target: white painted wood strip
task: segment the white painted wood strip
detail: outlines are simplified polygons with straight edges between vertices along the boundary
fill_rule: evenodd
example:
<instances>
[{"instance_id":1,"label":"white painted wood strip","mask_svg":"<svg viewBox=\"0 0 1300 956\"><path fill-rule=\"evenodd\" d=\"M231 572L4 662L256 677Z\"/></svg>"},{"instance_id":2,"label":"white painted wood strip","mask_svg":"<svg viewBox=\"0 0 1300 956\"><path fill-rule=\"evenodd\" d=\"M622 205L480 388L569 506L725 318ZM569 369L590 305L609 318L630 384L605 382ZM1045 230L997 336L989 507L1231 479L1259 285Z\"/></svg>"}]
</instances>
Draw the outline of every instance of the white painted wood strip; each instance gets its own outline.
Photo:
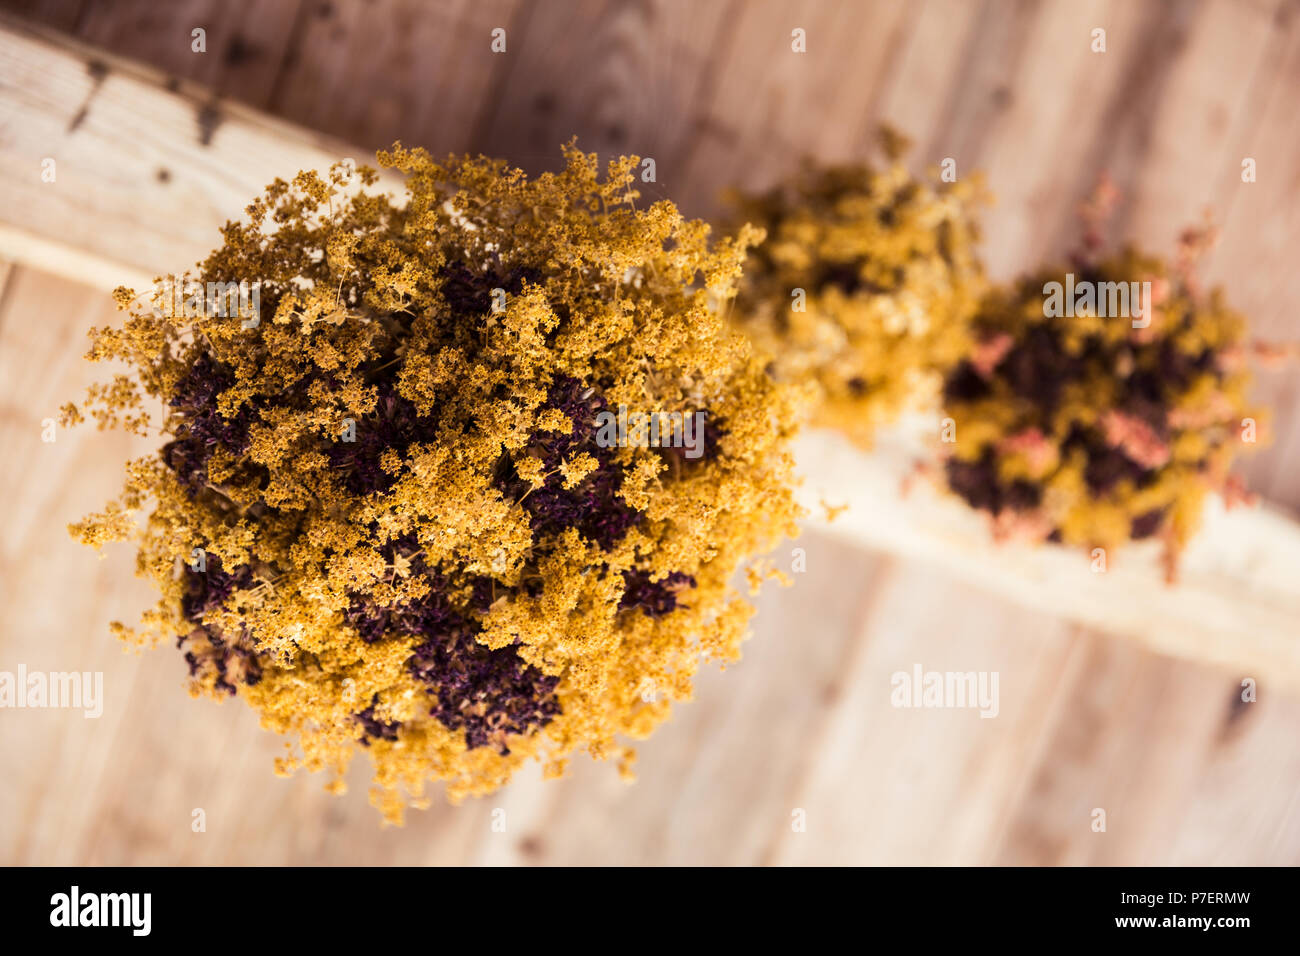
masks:
<instances>
[{"instance_id":1,"label":"white painted wood strip","mask_svg":"<svg viewBox=\"0 0 1300 956\"><path fill-rule=\"evenodd\" d=\"M812 515L809 524L872 549L929 563L1025 607L1046 611L1081 624L1133 638L1159 652L1238 670L1242 677L1264 675L1300 687L1300 525L1283 512L1264 506L1226 509L1217 497L1208 504L1203 528L1182 557L1178 583L1167 585L1156 542L1140 542L1108 555L1105 572L1093 572L1089 553L1062 547L993 542L985 518L922 479L911 482L907 494L901 489L924 450L917 435L938 433L917 418L883 436L875 451L865 454L836 433L812 431L800 438L795 454L806 480L799 494ZM849 506L848 510L827 522L823 503Z\"/></svg>"},{"instance_id":2,"label":"white painted wood strip","mask_svg":"<svg viewBox=\"0 0 1300 956\"><path fill-rule=\"evenodd\" d=\"M288 178L301 169L327 170L332 163L346 158L373 164L371 154L241 105L216 98L202 87L167 80L166 75L60 38L54 40L13 18L0 17L0 173L0 256L90 284L139 283L140 277L185 270L206 256L220 240L217 229L229 219L235 219L275 176ZM42 178L52 160L53 182Z\"/></svg>"}]
</instances>

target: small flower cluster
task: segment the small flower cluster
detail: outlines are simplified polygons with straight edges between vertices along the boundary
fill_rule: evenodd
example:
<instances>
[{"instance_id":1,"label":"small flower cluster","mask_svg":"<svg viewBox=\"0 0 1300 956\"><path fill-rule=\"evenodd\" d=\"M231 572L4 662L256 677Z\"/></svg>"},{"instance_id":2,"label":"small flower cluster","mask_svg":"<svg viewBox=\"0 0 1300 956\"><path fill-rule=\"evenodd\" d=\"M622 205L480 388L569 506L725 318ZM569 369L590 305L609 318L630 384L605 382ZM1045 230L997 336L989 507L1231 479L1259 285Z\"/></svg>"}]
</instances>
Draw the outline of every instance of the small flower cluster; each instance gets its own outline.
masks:
<instances>
[{"instance_id":1,"label":"small flower cluster","mask_svg":"<svg viewBox=\"0 0 1300 956\"><path fill-rule=\"evenodd\" d=\"M997 534L1092 548L1113 548L1133 539L1160 538L1171 575L1179 552L1199 525L1208 491L1235 492L1227 472L1236 452L1261 438L1259 413L1248 408L1244 319L1226 307L1218 290L1206 295L1194 280L1192 249L1203 242L1203 234L1189 231L1184 237L1184 252L1175 266L1131 249L1104 259L1091 253L1060 269L1043 269L987 296L974 320L976 348L952 369L945 382L944 403L956 433L943 469L947 487L973 507L990 514ZM1090 306L1061 318L1044 306L1046 295L1075 273L1084 288L1150 289L1150 299L1131 320Z\"/></svg>"},{"instance_id":2,"label":"small flower cluster","mask_svg":"<svg viewBox=\"0 0 1300 956\"><path fill-rule=\"evenodd\" d=\"M881 171L865 165L822 167L807 165L788 181L761 195L732 194L731 202L739 222L747 220L766 230L767 240L750 254L737 303L737 317L757 346L769 356L776 379L810 385L814 391L814 423L839 430L866 446L878 428L909 408L934 406L944 371L969 351L968 324L985 285L975 250L978 232L974 217L985 198L978 179L945 182L938 176L915 179L901 162L907 145L900 135L887 130L881 135L890 165Z\"/></svg>"},{"instance_id":3,"label":"small flower cluster","mask_svg":"<svg viewBox=\"0 0 1300 956\"><path fill-rule=\"evenodd\" d=\"M197 692L244 697L271 730L296 736L300 746L280 767L331 771L335 790L351 757L364 747L376 763L372 798L390 820L425 802L427 781L444 781L451 797L492 791L531 757L557 775L577 750L630 763L629 739L643 738L685 697L701 658L735 659L752 608L731 586L737 568L796 530L787 442L800 415L794 391L772 383L744 340L721 318L754 231L710 245L706 225L683 219L669 201L637 208L632 156L613 161L602 179L595 158L569 146L563 171L534 177L481 157L435 162L422 150L381 153L380 163L405 173L406 195L398 202L376 190L373 170L347 188L342 170L274 182L188 282L259 281L261 322L150 307L121 289L124 325L94 331L90 359L125 361L134 372L91 390L91 411L101 424L147 430L149 400L162 406L160 455L131 463L122 497L72 528L88 544L134 539L141 572L157 582L163 598L138 629L114 625L128 639L178 641ZM597 442L600 412L625 406L657 408L685 417L706 412L709 431L696 457L679 448ZM82 410L67 405L65 421L81 420Z\"/></svg>"}]
</instances>

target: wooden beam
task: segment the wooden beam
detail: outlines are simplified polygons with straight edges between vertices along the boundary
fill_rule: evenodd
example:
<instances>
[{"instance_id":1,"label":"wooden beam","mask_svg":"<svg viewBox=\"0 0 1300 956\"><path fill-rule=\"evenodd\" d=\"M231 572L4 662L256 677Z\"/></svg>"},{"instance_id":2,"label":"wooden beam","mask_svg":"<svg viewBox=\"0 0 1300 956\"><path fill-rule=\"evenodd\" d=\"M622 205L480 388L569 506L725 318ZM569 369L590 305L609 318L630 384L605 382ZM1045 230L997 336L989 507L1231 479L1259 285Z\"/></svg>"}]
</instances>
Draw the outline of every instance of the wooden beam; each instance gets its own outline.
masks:
<instances>
[{"instance_id":1,"label":"wooden beam","mask_svg":"<svg viewBox=\"0 0 1300 956\"><path fill-rule=\"evenodd\" d=\"M0 252L16 261L90 284L137 284L163 271L182 271L206 256L219 240L217 229L228 219L236 218L274 177L289 177L301 169L327 170L332 163L346 158L373 163L373 154L211 95L206 89L132 62L124 61L10 17L0 18L0 181Z\"/></svg>"},{"instance_id":2,"label":"wooden beam","mask_svg":"<svg viewBox=\"0 0 1300 956\"><path fill-rule=\"evenodd\" d=\"M799 495L811 514L810 525L868 548L927 562L1023 606L1134 639L1161 653L1223 666L1245 677L1268 678L1300 687L1300 526L1291 516L1267 506L1227 509L1216 495L1207 506L1204 526L1182 557L1178 583L1166 584L1157 542L1138 542L1106 555L1105 571L1095 571L1089 553L1063 547L994 542L985 517L915 476L915 464L925 452L919 436L938 434L938 424L916 417L885 433L870 454L863 453L837 433L810 430L799 439L795 455L806 480ZM828 521L826 506L849 508Z\"/></svg>"}]
</instances>

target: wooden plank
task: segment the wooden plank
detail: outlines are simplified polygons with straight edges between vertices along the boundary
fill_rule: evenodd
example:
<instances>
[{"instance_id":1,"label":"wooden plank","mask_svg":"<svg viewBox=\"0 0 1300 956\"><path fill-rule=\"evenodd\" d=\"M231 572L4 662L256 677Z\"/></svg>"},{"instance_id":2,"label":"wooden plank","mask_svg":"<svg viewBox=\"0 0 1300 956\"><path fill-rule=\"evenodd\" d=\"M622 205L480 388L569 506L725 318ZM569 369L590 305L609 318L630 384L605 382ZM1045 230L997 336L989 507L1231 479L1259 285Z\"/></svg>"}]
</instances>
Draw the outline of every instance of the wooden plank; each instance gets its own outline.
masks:
<instances>
[{"instance_id":1,"label":"wooden plank","mask_svg":"<svg viewBox=\"0 0 1300 956\"><path fill-rule=\"evenodd\" d=\"M1189 555L1183 584L1174 590L1158 586L1153 561L1132 559L1108 573L1104 582L1074 566L1057 550L1018 554L1011 549L993 550L981 530L962 523L954 507L933 506L919 497L882 517L880 503L892 499L863 496L862 488L896 483L906 462L841 453L832 438L811 436L801 449L819 492L857 505L843 525L863 544L901 555L924 554L1031 607L1056 606L1090 625L1137 636L1169 653L1195 654L1208 661L1237 662L1241 659L1300 675L1291 623L1299 609L1286 576L1254 569L1256 562L1278 569L1296 558L1296 527L1267 512L1212 519L1207 533ZM30 173L5 215L47 230L43 244L29 244L27 254L61 241L108 261L123 251L139 264L175 264L178 248L204 249L209 245L218 210L201 206L193 192L162 192L151 183L135 194L102 188L108 180L142 178L138 160L168 148L149 117L177 108L181 97L131 75L117 76L108 66L94 78L74 58L40 40L9 34L0 37L0 63L7 57L17 70L43 70L52 78L48 86L5 87L16 115L24 116L25 144L40 140L30 130L62 113L79 115L77 82L94 103L60 147L65 179L43 184ZM246 165L237 180L225 182L203 165L205 147L191 143L175 163L196 186L222 188L225 208L236 209L255 191L250 183L268 177L252 171L278 162L288 169L324 163L329 158L302 134L285 137L285 129L253 113L248 120L223 124L232 140L219 143L215 155L244 154L239 137L271 150ZM40 151L16 145L0 150L0 164L14 169ZM772 33L779 16L741 24L744 30ZM153 131L157 141L144 143L123 134L125 129ZM22 257L23 244L0 240L0 251ZM92 132L100 136L93 168L86 153ZM68 222L79 223L68 236L54 230ZM76 274L85 267L78 258L66 272ZM814 34L836 35L827 23Z\"/></svg>"},{"instance_id":2,"label":"wooden plank","mask_svg":"<svg viewBox=\"0 0 1300 956\"><path fill-rule=\"evenodd\" d=\"M865 117L860 139L860 156L879 156L873 134L882 122L904 132L913 139L914 151L908 158L909 164L918 169L937 164L952 154L951 125L944 106L952 90L958 89L957 80L962 67L963 56L984 19L980 5L959 0L924 0L912 29L897 51L893 68L883 77L878 103L878 113ZM970 170L963 161L957 173L963 175Z\"/></svg>"},{"instance_id":3,"label":"wooden plank","mask_svg":"<svg viewBox=\"0 0 1300 956\"><path fill-rule=\"evenodd\" d=\"M0 160L4 202L0 222L36 237L29 245L18 232L5 237L4 254L78 278L83 259L61 266L47 254L51 244L62 244L100 262L82 281L102 281L102 270L118 268L124 280L186 268L206 255L219 239L216 229L228 219L235 218L272 178L307 168L323 169L346 156L365 158L354 149L184 84L173 92L163 74L64 42L57 43L5 18L0 28L0 71L10 80L0 87L0 112L5 128ZM53 160L54 181L43 181L44 161Z\"/></svg>"},{"instance_id":4,"label":"wooden plank","mask_svg":"<svg viewBox=\"0 0 1300 956\"><path fill-rule=\"evenodd\" d=\"M736 6L725 2L693 7L665 0L636 4L586 0L577 3L529 6L513 59L475 141L474 150L504 156L534 172L559 166L559 145L577 135L580 148L610 156L631 153L656 160L656 182L638 184L647 200L677 195L684 182L681 156L689 147L690 116L716 70L716 49L726 44ZM568 81L576 75L585 78L580 85Z\"/></svg>"},{"instance_id":5,"label":"wooden plank","mask_svg":"<svg viewBox=\"0 0 1300 956\"><path fill-rule=\"evenodd\" d=\"M70 33L75 31L78 24L93 0L0 0L0 8L12 14L19 15L52 28Z\"/></svg>"},{"instance_id":6,"label":"wooden plank","mask_svg":"<svg viewBox=\"0 0 1300 956\"><path fill-rule=\"evenodd\" d=\"M1077 243L1076 202L1091 191L1104 167L1126 185L1125 170L1116 164L1137 160L1146 119L1156 110L1181 47L1175 41L1196 8L1185 3L1149 4L1082 2L1026 4L1021 17L982 17L942 112L940 153L957 158L959 175L982 169L998 204L996 213L988 216L981 253L991 276L1007 279L1044 260L1062 256ZM1106 29L1106 53L1092 52L1092 30Z\"/></svg>"},{"instance_id":7,"label":"wooden plank","mask_svg":"<svg viewBox=\"0 0 1300 956\"><path fill-rule=\"evenodd\" d=\"M148 288L153 280L154 273L137 267L110 260L104 256L84 251L11 224L0 222L0 259L9 264L21 262L28 267L61 277L85 286L106 290L122 285L138 289Z\"/></svg>"},{"instance_id":8,"label":"wooden plank","mask_svg":"<svg viewBox=\"0 0 1300 956\"><path fill-rule=\"evenodd\" d=\"M767 818L773 838L764 860L781 865L1149 865L1291 865L1300 855L1300 829L1293 823L1300 749L1291 730L1300 705L1279 686L1260 680L1258 703L1239 703L1243 675L1161 657L1144 648L1063 625L1054 615L1011 608L924 563L896 562L881 598L861 624L864 647L843 662L844 697L826 717L826 732L811 741L803 788L790 796L781 819ZM895 673L911 674L918 665L925 671L998 675L997 715L985 720L975 708L901 708L892 700ZM1092 831L1095 808L1106 811L1106 832ZM805 831L791 829L790 812L804 810Z\"/></svg>"},{"instance_id":9,"label":"wooden plank","mask_svg":"<svg viewBox=\"0 0 1300 956\"><path fill-rule=\"evenodd\" d=\"M1265 115L1258 85L1260 75L1275 76L1289 36L1276 30L1276 18L1284 3L1280 0L1262 3L1246 5L1217 2L1206 5L1188 27L1157 107L1133 135L1143 138L1142 162L1125 188L1126 202L1119 208L1113 226L1117 235L1155 248L1170 249L1176 236L1189 225L1198 225L1208 210L1221 222L1230 203L1241 194L1239 141L1254 138ZM1255 236L1233 233L1234 244L1255 246ZM1208 61L1216 65L1212 72L1203 68Z\"/></svg>"},{"instance_id":10,"label":"wooden plank","mask_svg":"<svg viewBox=\"0 0 1300 956\"><path fill-rule=\"evenodd\" d=\"M149 448L85 429L39 444L39 420L81 388L84 328L112 317L104 296L16 268L0 298L0 434L16 452L0 468L15 518L0 537L0 598L11 611L0 631L0 666L103 669L110 707L98 722L62 712L0 713L0 754L22 773L0 776L0 817L22 824L0 829L0 861L36 863L326 863L931 862L1296 863L1297 706L1274 669L1227 659L1218 667L1167 661L1137 646L1063 628L1055 614L1013 608L943 565L874 557L822 533L804 537L810 567L792 589L765 596L745 662L723 675L706 668L697 696L642 748L640 783L627 788L604 766L577 760L572 779L554 785L527 776L493 797L412 814L406 831L377 831L361 758L344 799L321 794L319 777L272 778L268 763L280 748L244 707L190 701L180 690L182 665L168 654L120 655L105 628L111 618L130 619L153 598L120 550L100 561L67 538L62 526L116 488L122 460ZM512 71L483 78L477 57L463 60L465 82L524 123L534 122L526 91L568 54L534 49L543 42L589 49L611 96L581 87L536 125L547 135L587 121L570 102L592 106L590 131L608 130L611 116L668 144L710 139L717 163L697 158L687 178L700 206L737 170L775 176L795 151L768 157L762 108L775 107L778 123L808 113L808 151L849 149L878 113L901 118L935 158L961 137L1004 179L989 252L1013 261L1042 252L1034 225L1066 221L1090 163L1140 149L1139 127L1106 146L1101 116L1124 105L1124 75L1181 32L1192 52L1173 61L1161 100L1216 64L1215 30L1228 37L1226 90L1243 90L1241 30L1255 43L1270 3L1242 6L1239 22L1219 3L1174 8L1172 35L1136 4L1025 6L1032 25L1020 47L1003 26L980 32L994 8L929 2L915 14L820 12L840 45L818 81L748 110L671 108L671 70L651 76L662 124L635 97L626 65L668 62L693 76L673 95L708 101L716 88L735 100L761 86L764 60L751 61L781 9L767 4L738 32L739 5L677 55L663 47L679 16L641 47L636 31L660 22L635 11L608 13L599 35L628 47L608 52L554 27L568 18L560 5L538 6L512 40ZM1296 206L1288 201L1297 152L1291 92L1299 75L1294 16L1271 33L1225 135L1220 169L1124 159L1136 177L1169 177L1144 218L1177 201L1178 183L1227 178L1235 150L1260 156L1261 180L1233 199L1225 243L1211 262L1236 303L1281 333L1289 327ZM307 82L278 106L328 118L330 100L346 94L349 123L364 124L367 87L403 103L420 102L408 89L438 73L412 69L387 88L376 76L345 90L338 81L373 49L401 49L377 24L362 43L315 43L333 31L310 20L282 88L293 91L295 69L320 78L315 100ZM927 668L999 669L1005 697L999 719L888 707L889 674L920 660ZM183 257L162 242L134 267L144 273L181 264L212 246L218 221L239 211L265 179L300 167L269 164L246 184L216 185L249 157L229 155L218 124L212 149L185 161L207 206L183 205L207 231ZM13 252L67 258L63 236L117 228L120 209L30 204L10 221ZM1101 9L1124 69L1093 70L1065 39ZM74 177L89 196L144 186L90 149ZM981 98L1014 115L990 132L946 122L944 102L977 108ZM137 218L99 253L153 240L155 191L133 195ZM67 270L87 282L110 284L129 271L91 253ZM182 84L182 131L188 138L210 93ZM1274 494L1295 494L1293 451L1273 459ZM36 123L0 100L1 143ZM861 87L821 108L827 67ZM1242 673L1260 676L1260 704L1231 706ZM1197 120L1196 103L1218 97L1199 79L1173 112ZM1095 836L1079 818L1098 802L1110 809L1111 833ZM1001 36L992 55L967 69L957 52ZM514 150L514 128L493 120L475 126ZM1011 576L1002 551L986 554L994 584ZM1251 569L1275 585L1295 564ZM1237 598L1246 625L1260 596L1248 590ZM1296 435L1294 403L1278 419L1284 438ZM208 832L192 833L189 812L206 807ZM808 832L790 831L792 808L808 810ZM5 166L3 218L17 181ZM127 125L146 136L152 117L144 111ZM508 815L504 834L490 828L496 808ZM403 120L378 110L375 131ZM47 75L30 72L22 81L41 91ZM116 52L132 52L129 33L118 32ZM845 481L870 483L872 472L848 471ZM13 169L40 173L26 153ZM64 76L91 77L84 60Z\"/></svg>"},{"instance_id":11,"label":"wooden plank","mask_svg":"<svg viewBox=\"0 0 1300 956\"><path fill-rule=\"evenodd\" d=\"M522 54L524 39L518 25L521 0L460 0L431 4L418 0L328 0L306 0L301 34L290 51L270 107L277 113L362 146L362 156L401 140L408 146L426 146L435 156L478 148L470 141L484 111L489 108L493 90ZM492 52L492 30L506 29L506 53ZM568 4L553 7L561 12Z\"/></svg>"},{"instance_id":12,"label":"wooden plank","mask_svg":"<svg viewBox=\"0 0 1300 956\"><path fill-rule=\"evenodd\" d=\"M1292 728L1300 713L1300 702L1261 680L1256 703L1242 702L1242 673L1227 675L1196 664L1161 659L1135 646L1081 632L1074 640L1071 665L1056 691L1059 705L1044 721L1039 737L1040 759L1003 810L997 839L985 858L996 865L1294 865L1300 857L1300 832L1294 816L1300 755ZM1094 811L1105 810L1105 832L1093 831Z\"/></svg>"},{"instance_id":13,"label":"wooden plank","mask_svg":"<svg viewBox=\"0 0 1300 956\"><path fill-rule=\"evenodd\" d=\"M12 672L21 664L33 671L103 671L105 703L101 719L88 719L74 710L4 710L0 715L5 765L22 768L23 787L0 785L0 814L23 825L0 828L0 860L41 863L79 860L77 845L94 818L69 811L68 796L86 794L104 771L108 742L117 735L132 682L128 660L107 636L109 614L150 599L146 583L134 579L131 559L102 563L71 539L64 526L87 509L103 506L105 484L116 480L127 457L141 452L140 442L121 434L97 435L93 430L57 431L53 442L42 442L43 422L86 380L80 349L67 344L84 341L84 329L113 311L101 293L20 268L14 270L4 295L0 321L0 436L13 453L0 460L0 483L13 510L0 536L0 597L9 609L3 631L3 668Z\"/></svg>"},{"instance_id":14,"label":"wooden plank","mask_svg":"<svg viewBox=\"0 0 1300 956\"><path fill-rule=\"evenodd\" d=\"M1231 303L1251 318L1253 332L1262 339L1283 342L1300 341L1300 315L1293 306L1300 297L1300 272L1294 267L1295 249L1300 246L1300 205L1294 201L1295 184L1300 178L1300 129L1294 121L1296 89L1300 86L1300 18L1292 4L1288 29L1279 31L1281 52L1269 61L1277 68L1261 77L1252 89L1249 109L1261 115L1249 128L1234 129L1219 174L1223 192L1216 206L1224 239L1208 257L1205 281L1224 285ZM1276 501L1300 510L1300 483L1295 480L1300 461L1300 377L1295 365L1263 372L1256 394L1259 401L1273 408L1277 446L1245 463L1243 471L1252 487ZM1241 162L1246 156L1256 160L1256 183L1241 182Z\"/></svg>"},{"instance_id":15,"label":"wooden plank","mask_svg":"<svg viewBox=\"0 0 1300 956\"><path fill-rule=\"evenodd\" d=\"M875 99L898 47L914 23L919 7L880 0L849 4L760 0L744 3L722 27L714 54L718 59L712 93L696 105L690 150L683 163L674 197L695 215L713 215L719 210L719 194L727 185L751 190L764 188L795 169L806 155L834 161L859 154L863 118L873 115ZM792 30L804 30L806 53L792 50Z\"/></svg>"},{"instance_id":16,"label":"wooden plank","mask_svg":"<svg viewBox=\"0 0 1300 956\"><path fill-rule=\"evenodd\" d=\"M1089 554L1072 549L993 542L983 516L919 481L906 496L901 492L924 448L924 436L938 434L938 425L919 418L883 436L874 454L863 454L834 432L808 432L797 441L795 458L808 478L800 496L819 526L869 548L924 561L1013 602L1133 639L1158 652L1222 667L1256 669L1289 686L1300 688L1300 590L1295 583L1295 569L1300 566L1300 526L1289 516L1266 507L1225 510L1216 498L1208 503L1204 527L1182 556L1178 584L1166 585L1157 542L1138 542L1108 556L1104 573L1093 572ZM849 509L830 523L817 519L822 501Z\"/></svg>"},{"instance_id":17,"label":"wooden plank","mask_svg":"<svg viewBox=\"0 0 1300 956\"><path fill-rule=\"evenodd\" d=\"M268 107L297 22L309 0L167 0L115 0L111 3L91 2L76 26L76 36L89 44L207 86L219 96L236 99L260 108ZM195 29L204 29L202 51L196 49Z\"/></svg>"},{"instance_id":18,"label":"wooden plank","mask_svg":"<svg viewBox=\"0 0 1300 956\"><path fill-rule=\"evenodd\" d=\"M843 697L827 716L823 733L809 744L808 769L773 826L763 862L775 864L961 865L986 860L996 827L1023 776L1043 758L1035 745L1039 728L1057 705L1055 690L1068 661L1070 628L1049 615L1014 609L926 564L899 561L879 601L859 623L861 649L843 664ZM893 706L894 674L912 675L919 664L923 672L983 672L997 675L997 714L987 719L972 707L942 709ZM806 829L798 831L792 825L794 811L803 810Z\"/></svg>"}]
</instances>

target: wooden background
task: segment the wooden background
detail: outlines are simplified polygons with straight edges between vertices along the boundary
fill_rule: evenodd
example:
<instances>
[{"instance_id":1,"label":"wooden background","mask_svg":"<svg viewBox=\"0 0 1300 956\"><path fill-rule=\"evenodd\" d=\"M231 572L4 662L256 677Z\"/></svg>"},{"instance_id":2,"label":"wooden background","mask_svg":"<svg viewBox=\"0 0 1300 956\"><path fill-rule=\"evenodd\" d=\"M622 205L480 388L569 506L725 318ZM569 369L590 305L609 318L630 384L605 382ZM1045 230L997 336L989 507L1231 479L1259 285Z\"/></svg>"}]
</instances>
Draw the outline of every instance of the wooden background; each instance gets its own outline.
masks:
<instances>
[{"instance_id":1,"label":"wooden background","mask_svg":"<svg viewBox=\"0 0 1300 956\"><path fill-rule=\"evenodd\" d=\"M1240 675L1173 660L1018 609L918 565L856 551L812 533L803 537L809 568L790 589L766 595L742 664L700 679L697 697L642 747L637 785L620 784L611 767L580 760L568 780L544 785L530 773L496 796L413 814L406 828L381 830L365 796L368 766L358 759L347 797L329 797L311 775L278 780L269 767L280 746L240 703L191 702L182 690L183 661L171 651L124 655L106 631L110 619L132 619L152 598L123 549L101 560L69 539L63 527L117 490L122 459L148 445L83 428L42 444L39 422L83 388L91 373L81 360L85 330L114 316L105 291L23 267L0 268L0 480L8 506L0 543L0 670L103 670L108 704L99 721L64 711L0 711L0 863L697 863L1294 864L1300 861L1300 700L1261 690L1258 704L1238 703ZM501 155L533 171L554 166L560 142L655 157L660 191L697 216L713 214L722 185L764 186L809 154L829 160L864 155L876 124L888 119L917 140L916 164L955 157L960 175L982 168L999 200L988 216L983 256L1001 278L1071 246L1075 203L1106 170L1125 194L1112 233L1168 252L1179 229L1211 207L1225 234L1207 269L1265 337L1299 339L1300 253L1300 4L1291 0L803 2L417 0L0 0L1 9L216 91L215 108L193 124L157 135L207 146L224 104L234 100L369 149L392 142ZM889 674L912 668L999 671L1001 714L890 708ZM1278 442L1246 468L1253 486L1281 504L1300 506L1300 392L1294 372L1265 375L1259 395L1276 404ZM74 231L79 225L53 205L32 220ZM119 182L120 198L169 183L152 179ZM490 53L490 30L507 28L507 53ZM790 52L792 28L807 30L807 54ZM1245 156L1258 161L1258 183L1240 183ZM1090 52L1092 28L1107 29L1107 53ZM192 28L207 29L207 53L190 51ZM1092 808L1107 810L1108 832L1091 832ZM207 832L190 831L192 809L206 810ZM250 162L219 148L207 164ZM23 137L0 115L0 142ZM21 199L19 185L4 182L0 202ZM806 811L807 832L791 831L794 810ZM505 833L490 828L496 808L505 809Z\"/></svg>"}]
</instances>

